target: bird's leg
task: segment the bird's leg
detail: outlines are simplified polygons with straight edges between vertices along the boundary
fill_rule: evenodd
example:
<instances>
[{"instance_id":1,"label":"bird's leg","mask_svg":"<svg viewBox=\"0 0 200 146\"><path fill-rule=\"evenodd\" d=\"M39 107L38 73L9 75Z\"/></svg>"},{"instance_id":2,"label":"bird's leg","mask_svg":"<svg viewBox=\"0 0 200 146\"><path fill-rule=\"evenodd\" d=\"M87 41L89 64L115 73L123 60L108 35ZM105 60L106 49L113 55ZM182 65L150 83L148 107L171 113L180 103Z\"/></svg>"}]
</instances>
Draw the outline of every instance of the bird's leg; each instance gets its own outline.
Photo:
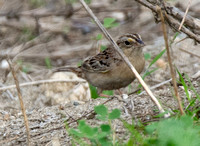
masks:
<instances>
[{"instance_id":1,"label":"bird's leg","mask_svg":"<svg viewBox=\"0 0 200 146\"><path fill-rule=\"evenodd\" d=\"M102 97L111 98L112 96L100 93L99 96Z\"/></svg>"},{"instance_id":2,"label":"bird's leg","mask_svg":"<svg viewBox=\"0 0 200 146\"><path fill-rule=\"evenodd\" d=\"M107 95L102 93L103 90L98 88L97 87L97 92L100 97L111 98L115 97L116 98L120 101L123 101L123 98L122 100L123 95L121 91L120 90L119 88L118 91L120 95L113 95L115 96L111 95Z\"/></svg>"},{"instance_id":3,"label":"bird's leg","mask_svg":"<svg viewBox=\"0 0 200 146\"><path fill-rule=\"evenodd\" d=\"M116 97L119 99L117 100L121 100L119 101L124 100L128 98L128 95L127 94L123 94L120 89L116 90L118 91L120 95Z\"/></svg>"},{"instance_id":4,"label":"bird's leg","mask_svg":"<svg viewBox=\"0 0 200 146\"><path fill-rule=\"evenodd\" d=\"M117 89L117 90L122 97L123 94L120 89Z\"/></svg>"}]
</instances>

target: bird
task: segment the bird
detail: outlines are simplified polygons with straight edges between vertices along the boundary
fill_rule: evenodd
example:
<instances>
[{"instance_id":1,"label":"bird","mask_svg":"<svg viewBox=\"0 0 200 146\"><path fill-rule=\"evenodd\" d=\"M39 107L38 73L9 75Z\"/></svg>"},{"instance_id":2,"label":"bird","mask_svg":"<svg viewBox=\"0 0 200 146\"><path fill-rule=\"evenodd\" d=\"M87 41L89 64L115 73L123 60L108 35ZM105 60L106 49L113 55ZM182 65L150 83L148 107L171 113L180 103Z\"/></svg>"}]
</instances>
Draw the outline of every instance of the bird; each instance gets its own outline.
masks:
<instances>
[{"instance_id":1,"label":"bird","mask_svg":"<svg viewBox=\"0 0 200 146\"><path fill-rule=\"evenodd\" d=\"M124 61L120 55L116 52L114 48L110 45L103 51L95 55L84 60L82 64L78 67L73 67L67 66L61 67L54 69L54 72L74 72L77 76L82 78L84 79L92 85L96 87L97 87L97 92L99 96L101 94L103 90L117 90L125 87L135 80L136 77L132 71ZM145 61L143 52L143 48L145 45L143 41L142 40L140 35L135 33L127 33L121 36L120 36L116 42L117 44L123 52L128 58L132 65L133 65L139 74L143 71L145 65Z\"/></svg>"}]
</instances>

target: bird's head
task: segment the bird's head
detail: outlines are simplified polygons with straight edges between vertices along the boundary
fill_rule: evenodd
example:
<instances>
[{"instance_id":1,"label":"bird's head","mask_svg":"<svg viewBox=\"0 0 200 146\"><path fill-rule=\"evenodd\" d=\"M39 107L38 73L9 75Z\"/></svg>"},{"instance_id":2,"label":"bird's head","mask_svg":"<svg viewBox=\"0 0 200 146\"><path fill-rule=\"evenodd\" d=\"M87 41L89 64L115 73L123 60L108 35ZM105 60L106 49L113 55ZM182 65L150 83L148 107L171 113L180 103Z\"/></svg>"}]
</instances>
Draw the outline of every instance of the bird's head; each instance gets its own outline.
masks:
<instances>
[{"instance_id":1,"label":"bird's head","mask_svg":"<svg viewBox=\"0 0 200 146\"><path fill-rule=\"evenodd\" d=\"M118 46L122 49L133 49L134 51L134 49L138 50L135 48L141 48L146 45L144 43L142 40L140 35L138 34L134 34L128 33L126 34L125 34L120 37L119 38L117 41Z\"/></svg>"}]
</instances>

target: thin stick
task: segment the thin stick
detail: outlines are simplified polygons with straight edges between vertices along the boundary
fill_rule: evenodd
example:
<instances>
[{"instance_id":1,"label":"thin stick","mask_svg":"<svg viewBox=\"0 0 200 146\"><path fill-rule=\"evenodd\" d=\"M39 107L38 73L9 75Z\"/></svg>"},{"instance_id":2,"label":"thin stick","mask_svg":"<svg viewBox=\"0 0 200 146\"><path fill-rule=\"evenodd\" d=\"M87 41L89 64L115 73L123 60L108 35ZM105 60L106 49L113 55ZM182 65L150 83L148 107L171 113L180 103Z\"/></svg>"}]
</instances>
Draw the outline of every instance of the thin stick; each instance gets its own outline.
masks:
<instances>
[{"instance_id":1,"label":"thin stick","mask_svg":"<svg viewBox=\"0 0 200 146\"><path fill-rule=\"evenodd\" d=\"M125 62L135 75L136 77L147 92L150 97L151 97L152 101L156 104L158 108L161 113L165 112L164 110L156 98L148 87L139 74L122 51L112 38L111 36L103 26L96 16L94 14L92 11L84 1L85 0L80 0L81 3L86 10L89 14L91 17L95 22L103 33L104 35L110 42L114 47L114 48L117 52L122 58ZM165 114L165 117L167 117L170 115Z\"/></svg>"},{"instance_id":2,"label":"thin stick","mask_svg":"<svg viewBox=\"0 0 200 146\"><path fill-rule=\"evenodd\" d=\"M43 84L48 83L60 82L64 82L79 83L86 83L86 81L81 79L71 80L52 79L53 80L41 80L30 82L23 83L19 84L19 87L21 87L33 85ZM12 85L8 86L2 87L1 86L0 91L8 90L9 89L16 88L16 85Z\"/></svg>"},{"instance_id":3,"label":"thin stick","mask_svg":"<svg viewBox=\"0 0 200 146\"><path fill-rule=\"evenodd\" d=\"M20 88L19 83L14 70L11 62L8 58L7 60L9 65L12 72L13 77L14 79L18 94L18 96L20 103L21 108L24 118L25 125L26 129L27 138L28 146L30 146L30 131L27 117L24 104L23 103L22 95L21 92Z\"/></svg>"},{"instance_id":4,"label":"thin stick","mask_svg":"<svg viewBox=\"0 0 200 146\"><path fill-rule=\"evenodd\" d=\"M162 11L160 7L158 7L158 11L160 12L160 15L162 23L162 27L164 39L167 52L168 62L169 62L170 70L171 75L174 88L175 95L177 98L178 102L181 115L185 114L184 113L182 106L181 98L180 97L178 91L176 80L174 70L172 63L171 56L170 57L170 52L168 42L167 29L166 31L165 21L163 16Z\"/></svg>"},{"instance_id":5,"label":"thin stick","mask_svg":"<svg viewBox=\"0 0 200 146\"><path fill-rule=\"evenodd\" d=\"M191 52L188 51L181 48L178 49L184 52L194 56L200 58L200 56Z\"/></svg>"},{"instance_id":6,"label":"thin stick","mask_svg":"<svg viewBox=\"0 0 200 146\"><path fill-rule=\"evenodd\" d=\"M192 0L189 0L189 2L186 10L184 16L178 29L180 31L182 27L184 22L189 9L192 2Z\"/></svg>"},{"instance_id":7,"label":"thin stick","mask_svg":"<svg viewBox=\"0 0 200 146\"><path fill-rule=\"evenodd\" d=\"M152 90L153 90L166 84L172 81L172 79L168 79L170 80L167 80L161 83L155 85L149 88ZM128 94L129 95L131 95L139 91L141 89L138 89ZM142 91L139 95L144 95L142 94L146 93L146 91Z\"/></svg>"}]
</instances>

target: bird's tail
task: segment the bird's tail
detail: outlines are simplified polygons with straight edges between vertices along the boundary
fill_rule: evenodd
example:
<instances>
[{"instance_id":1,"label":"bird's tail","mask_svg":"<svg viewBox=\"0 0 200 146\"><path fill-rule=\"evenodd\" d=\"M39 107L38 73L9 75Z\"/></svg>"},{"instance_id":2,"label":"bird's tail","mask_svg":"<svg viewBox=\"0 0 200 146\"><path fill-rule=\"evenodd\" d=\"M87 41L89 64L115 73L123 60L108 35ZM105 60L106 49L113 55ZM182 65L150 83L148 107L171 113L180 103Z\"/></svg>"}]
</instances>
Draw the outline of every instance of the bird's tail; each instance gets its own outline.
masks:
<instances>
[{"instance_id":1,"label":"bird's tail","mask_svg":"<svg viewBox=\"0 0 200 146\"><path fill-rule=\"evenodd\" d=\"M78 77L82 77L83 79L82 72L82 71L80 67L75 67L66 66L62 67L56 68L52 70L54 73L57 72L71 72L75 73Z\"/></svg>"}]
</instances>

